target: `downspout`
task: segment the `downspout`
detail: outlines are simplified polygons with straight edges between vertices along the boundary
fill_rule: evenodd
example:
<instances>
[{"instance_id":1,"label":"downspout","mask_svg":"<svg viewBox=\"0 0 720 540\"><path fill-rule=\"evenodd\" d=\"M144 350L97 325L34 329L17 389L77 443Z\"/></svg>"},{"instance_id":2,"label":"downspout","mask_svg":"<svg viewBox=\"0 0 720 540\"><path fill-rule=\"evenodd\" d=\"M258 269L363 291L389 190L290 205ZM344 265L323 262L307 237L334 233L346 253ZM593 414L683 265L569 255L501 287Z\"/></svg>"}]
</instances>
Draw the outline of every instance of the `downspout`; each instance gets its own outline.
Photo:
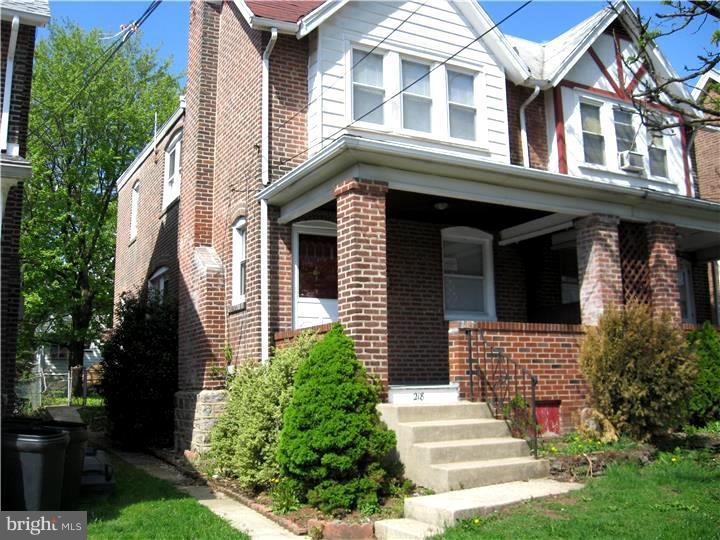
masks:
<instances>
[{"instance_id":1,"label":"downspout","mask_svg":"<svg viewBox=\"0 0 720 540\"><path fill-rule=\"evenodd\" d=\"M269 305L268 282L268 207L266 199L261 199L260 248L260 258L261 274L260 278L261 298L261 360L264 364L269 358ZM263 186L267 186L269 182L269 132L270 122L269 111L270 107L269 62L270 56L277 40L278 34L277 27L272 27L270 37L262 58L261 139L261 178Z\"/></svg>"},{"instance_id":2,"label":"downspout","mask_svg":"<svg viewBox=\"0 0 720 540\"><path fill-rule=\"evenodd\" d=\"M540 85L535 84L533 91L529 98L522 103L519 110L521 138L521 142L523 153L523 167L530 168L529 146L527 134L526 123L525 109L538 95L540 91Z\"/></svg>"},{"instance_id":3,"label":"downspout","mask_svg":"<svg viewBox=\"0 0 720 540\"><path fill-rule=\"evenodd\" d=\"M20 22L19 16L14 16L11 25L11 32L8 44L8 48L4 91L4 97L2 105L2 114L0 122L0 151L8 151L8 141L9 119L13 78L14 59Z\"/></svg>"}]
</instances>

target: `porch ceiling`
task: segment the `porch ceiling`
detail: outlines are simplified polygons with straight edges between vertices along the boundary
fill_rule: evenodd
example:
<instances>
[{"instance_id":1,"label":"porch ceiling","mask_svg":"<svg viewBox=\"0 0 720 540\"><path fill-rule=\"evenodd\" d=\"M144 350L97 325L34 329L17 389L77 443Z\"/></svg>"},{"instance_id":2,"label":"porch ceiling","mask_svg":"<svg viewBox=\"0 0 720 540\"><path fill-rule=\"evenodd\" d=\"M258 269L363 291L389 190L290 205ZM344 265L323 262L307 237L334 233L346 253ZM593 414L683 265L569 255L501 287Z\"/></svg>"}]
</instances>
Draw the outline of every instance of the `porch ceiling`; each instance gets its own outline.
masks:
<instances>
[{"instance_id":1,"label":"porch ceiling","mask_svg":"<svg viewBox=\"0 0 720 540\"><path fill-rule=\"evenodd\" d=\"M341 180L354 177L387 182L391 190L508 206L545 212L581 216L597 213L613 215L622 219L641 222L659 221L672 223L684 229L720 235L720 204L676 195L647 190L603 184L596 181L491 161L473 154L428 148L411 144L344 135L292 171L260 192L257 197L281 208L280 221L287 223L334 199L334 186Z\"/></svg>"}]
</instances>

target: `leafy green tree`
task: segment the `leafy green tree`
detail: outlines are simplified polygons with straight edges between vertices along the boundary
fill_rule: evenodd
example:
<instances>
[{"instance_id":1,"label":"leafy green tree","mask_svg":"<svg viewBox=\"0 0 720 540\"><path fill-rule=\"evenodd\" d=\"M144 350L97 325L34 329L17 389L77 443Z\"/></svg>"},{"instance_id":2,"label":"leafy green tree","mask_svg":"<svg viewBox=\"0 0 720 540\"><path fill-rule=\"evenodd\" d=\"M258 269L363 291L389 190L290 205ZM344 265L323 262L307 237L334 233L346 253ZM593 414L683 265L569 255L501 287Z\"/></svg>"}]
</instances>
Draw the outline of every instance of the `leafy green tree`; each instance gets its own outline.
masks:
<instances>
[{"instance_id":1,"label":"leafy green tree","mask_svg":"<svg viewBox=\"0 0 720 540\"><path fill-rule=\"evenodd\" d=\"M159 60L157 50L142 47L132 36L108 62L103 54L108 46L98 31L85 32L75 24L66 21L51 25L49 37L37 43L32 86L32 104L29 121L29 154L33 168L32 178L26 183L21 242L24 318L20 336L20 352L32 350L45 339L68 346L71 352L71 365L81 364L85 345L98 336L109 325L112 316L116 215L116 181L151 136L156 115L162 122L178 105L179 77L170 72L170 60Z\"/></svg>"}]
</instances>

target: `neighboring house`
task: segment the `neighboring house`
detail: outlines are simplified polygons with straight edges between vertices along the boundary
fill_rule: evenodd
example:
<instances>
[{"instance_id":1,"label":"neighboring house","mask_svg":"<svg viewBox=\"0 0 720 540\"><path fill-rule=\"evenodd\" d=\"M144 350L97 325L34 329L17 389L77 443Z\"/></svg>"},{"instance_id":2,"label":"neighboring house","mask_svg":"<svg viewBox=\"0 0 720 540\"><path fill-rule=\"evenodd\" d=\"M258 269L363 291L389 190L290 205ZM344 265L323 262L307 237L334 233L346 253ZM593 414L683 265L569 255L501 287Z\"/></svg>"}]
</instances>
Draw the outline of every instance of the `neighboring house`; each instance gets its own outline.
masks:
<instances>
[{"instance_id":1,"label":"neighboring house","mask_svg":"<svg viewBox=\"0 0 720 540\"><path fill-rule=\"evenodd\" d=\"M2 368L2 414L13 410L18 319L21 307L20 292L20 265L18 253L22 207L23 184L31 175L30 163L26 160L27 150L28 118L30 103L33 59L36 27L45 25L51 16L47 0L24 1L20 0L3 0L0 10L1 27L0 32L1 53L0 62L2 73L0 80L2 111L0 126L0 234L1 243L0 264L0 357Z\"/></svg>"},{"instance_id":2,"label":"neighboring house","mask_svg":"<svg viewBox=\"0 0 720 540\"><path fill-rule=\"evenodd\" d=\"M636 300L690 324L711 318L709 286L699 277L720 242L720 205L694 197L684 129L653 133L642 127L628 97L645 76L643 66L625 67L638 21L626 2L601 11L549 43L539 44L501 34L477 2L260 2L238 0L221 3L191 2L186 106L173 117L120 180L116 295L153 283L153 276L167 267L165 289L179 301L179 390L176 403L176 447L204 449L222 395L224 352L229 345L235 362L267 359L272 346L281 346L300 329L340 320L354 341L359 359L383 384L389 401L451 401L468 398L466 327L489 346L498 346L539 377L538 395L548 429L568 431L587 394L576 359L583 324L595 324L606 305ZM650 51L660 73L672 77L672 68L658 49ZM171 177L180 184L177 204L166 197ZM182 121L182 156L172 158L179 136ZM659 116L672 114L661 106L653 106Z\"/></svg>"}]
</instances>

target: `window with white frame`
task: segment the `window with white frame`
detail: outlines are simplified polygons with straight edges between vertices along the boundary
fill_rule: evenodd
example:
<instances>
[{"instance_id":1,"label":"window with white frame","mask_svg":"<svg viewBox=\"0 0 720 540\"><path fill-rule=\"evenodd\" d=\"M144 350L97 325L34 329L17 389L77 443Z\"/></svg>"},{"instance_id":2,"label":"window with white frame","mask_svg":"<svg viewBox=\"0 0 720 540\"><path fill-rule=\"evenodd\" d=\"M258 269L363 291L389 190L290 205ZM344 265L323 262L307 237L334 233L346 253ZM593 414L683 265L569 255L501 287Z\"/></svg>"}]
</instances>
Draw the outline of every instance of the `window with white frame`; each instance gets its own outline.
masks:
<instances>
[{"instance_id":1,"label":"window with white frame","mask_svg":"<svg viewBox=\"0 0 720 540\"><path fill-rule=\"evenodd\" d=\"M667 151L665 147L665 140L662 131L650 129L648 129L648 153L650 170L650 174L653 176L668 178L667 165Z\"/></svg>"},{"instance_id":2,"label":"window with white frame","mask_svg":"<svg viewBox=\"0 0 720 540\"><path fill-rule=\"evenodd\" d=\"M246 221L244 217L240 217L232 226L232 280L231 301L232 305L240 305L245 303L246 287Z\"/></svg>"},{"instance_id":3,"label":"window with white frame","mask_svg":"<svg viewBox=\"0 0 720 540\"><path fill-rule=\"evenodd\" d=\"M354 66L352 79L353 93L353 120L361 120L369 123L384 124L384 114L382 104L385 98L385 92L383 74L383 55L374 53L369 54L361 50L353 49L352 60Z\"/></svg>"},{"instance_id":4,"label":"window with white frame","mask_svg":"<svg viewBox=\"0 0 720 540\"><path fill-rule=\"evenodd\" d=\"M629 151L636 151L636 131L633 124L633 120L634 116L632 112L617 107L613 109L613 118L614 122L616 143L618 152Z\"/></svg>"},{"instance_id":5,"label":"window with white frame","mask_svg":"<svg viewBox=\"0 0 720 540\"><path fill-rule=\"evenodd\" d=\"M171 203L180 196L181 170L181 159L182 131L171 140L166 149L165 156L165 174L163 194L163 207L167 207Z\"/></svg>"},{"instance_id":6,"label":"window with white frame","mask_svg":"<svg viewBox=\"0 0 720 540\"><path fill-rule=\"evenodd\" d=\"M148 280L148 290L151 296L161 302L163 302L165 298L167 285L167 277L168 267L161 267L154 272Z\"/></svg>"},{"instance_id":7,"label":"window with white frame","mask_svg":"<svg viewBox=\"0 0 720 540\"><path fill-rule=\"evenodd\" d=\"M601 125L601 105L581 101L580 106L584 156L584 161L588 163L603 165L605 164L605 143Z\"/></svg>"},{"instance_id":8,"label":"window with white frame","mask_svg":"<svg viewBox=\"0 0 720 540\"><path fill-rule=\"evenodd\" d=\"M495 314L492 239L492 235L475 229L464 227L454 227L442 230L443 283L444 287L444 311L446 320L495 320Z\"/></svg>"},{"instance_id":9,"label":"window with white frame","mask_svg":"<svg viewBox=\"0 0 720 540\"><path fill-rule=\"evenodd\" d=\"M130 239L131 241L135 239L137 235L138 216L139 208L140 188L140 184L137 180L132 187L131 196L130 228Z\"/></svg>"},{"instance_id":10,"label":"window with white frame","mask_svg":"<svg viewBox=\"0 0 720 540\"><path fill-rule=\"evenodd\" d=\"M402 88L407 88L402 94L402 128L430 133L432 129L431 117L432 111L432 99L430 94L429 65L407 60L401 60L402 76Z\"/></svg>"},{"instance_id":11,"label":"window with white frame","mask_svg":"<svg viewBox=\"0 0 720 540\"><path fill-rule=\"evenodd\" d=\"M476 124L477 110L475 105L474 86L474 76L449 69L447 71L447 81L449 133L450 137L475 141L476 139Z\"/></svg>"}]
</instances>

